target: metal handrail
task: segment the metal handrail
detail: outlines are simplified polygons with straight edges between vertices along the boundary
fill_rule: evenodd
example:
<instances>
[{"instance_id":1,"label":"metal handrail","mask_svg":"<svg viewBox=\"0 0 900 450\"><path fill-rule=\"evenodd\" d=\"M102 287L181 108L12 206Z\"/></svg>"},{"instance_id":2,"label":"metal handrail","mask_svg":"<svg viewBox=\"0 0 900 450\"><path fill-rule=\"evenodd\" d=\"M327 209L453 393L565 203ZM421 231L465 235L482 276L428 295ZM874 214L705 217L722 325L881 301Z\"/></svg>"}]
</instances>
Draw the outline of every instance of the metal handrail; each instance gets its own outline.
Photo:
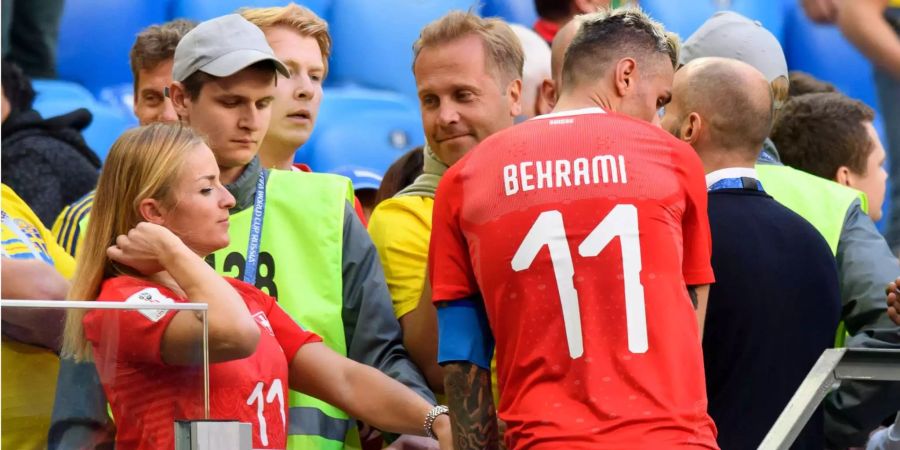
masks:
<instances>
[{"instance_id":1,"label":"metal handrail","mask_svg":"<svg viewBox=\"0 0 900 450\"><path fill-rule=\"evenodd\" d=\"M900 351L884 349L859 349L841 348L825 350L801 384L757 450L788 450L819 405L837 381L844 380L893 381L900 382Z\"/></svg>"},{"instance_id":2,"label":"metal handrail","mask_svg":"<svg viewBox=\"0 0 900 450\"><path fill-rule=\"evenodd\" d=\"M203 368L204 410L204 418L209 420L210 402L209 398L210 392L209 377L208 307L208 303L175 303L163 304L147 302L124 302L90 301L37 300L2 299L0 303L0 308L63 309L123 310L180 310L199 311L203 325L202 338Z\"/></svg>"},{"instance_id":3,"label":"metal handrail","mask_svg":"<svg viewBox=\"0 0 900 450\"><path fill-rule=\"evenodd\" d=\"M158 303L142 302L119 302L97 301L74 301L52 300L28 300L4 299L0 301L0 307L23 308L54 309L116 309L127 310L150 309L175 310L183 310L208 311L208 304L204 303L172 303L163 305Z\"/></svg>"}]
</instances>

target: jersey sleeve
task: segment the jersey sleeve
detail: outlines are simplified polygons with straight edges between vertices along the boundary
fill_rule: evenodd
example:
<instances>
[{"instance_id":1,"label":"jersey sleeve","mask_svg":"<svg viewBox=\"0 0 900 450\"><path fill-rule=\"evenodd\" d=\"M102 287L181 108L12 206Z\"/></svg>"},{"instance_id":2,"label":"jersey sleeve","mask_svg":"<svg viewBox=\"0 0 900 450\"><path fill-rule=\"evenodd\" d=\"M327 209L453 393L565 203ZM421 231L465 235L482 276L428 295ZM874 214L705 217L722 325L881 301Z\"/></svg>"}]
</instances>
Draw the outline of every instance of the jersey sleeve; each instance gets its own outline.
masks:
<instances>
[{"instance_id":1,"label":"jersey sleeve","mask_svg":"<svg viewBox=\"0 0 900 450\"><path fill-rule=\"evenodd\" d=\"M429 275L432 285L432 298L435 303L471 297L479 292L471 262L467 243L461 228L461 209L462 191L459 175L462 164L457 164L446 173L439 185L435 198L432 232L429 253Z\"/></svg>"},{"instance_id":2,"label":"jersey sleeve","mask_svg":"<svg viewBox=\"0 0 900 450\"><path fill-rule=\"evenodd\" d=\"M701 161L694 151L688 145L684 144L674 149L681 161L677 166L681 168L682 184L686 194L686 203L685 210L682 220L682 228L684 252L682 266L683 277L687 285L704 285L714 282L714 277L711 265L711 253L712 243L707 208L707 190L705 180L705 175Z\"/></svg>"},{"instance_id":3,"label":"jersey sleeve","mask_svg":"<svg viewBox=\"0 0 900 450\"><path fill-rule=\"evenodd\" d=\"M83 321L86 337L92 344L100 359L108 361L122 361L164 364L161 354L161 343L165 331L178 311L146 309L142 310L94 310L87 313ZM120 277L104 284L98 297L97 301L156 303L166 305L186 302L179 299L166 289L148 282L128 277Z\"/></svg>"},{"instance_id":4,"label":"jersey sleeve","mask_svg":"<svg viewBox=\"0 0 900 450\"><path fill-rule=\"evenodd\" d=\"M292 318L279 306L274 298L251 286L247 285L249 289L240 289L241 295L248 295L247 291L252 290L256 300L261 308L265 313L276 339L284 352L289 366L300 347L306 344L323 341L320 337L314 333L306 330Z\"/></svg>"},{"instance_id":5,"label":"jersey sleeve","mask_svg":"<svg viewBox=\"0 0 900 450\"><path fill-rule=\"evenodd\" d=\"M384 270L388 288L391 295L395 316L399 318L414 310L418 305L424 287L430 232L430 224L425 222L423 217L417 213L416 208L428 209L427 214L431 215L431 208L427 208L424 199L416 197L406 197L399 199L389 199L379 205L371 216L368 231L377 250ZM421 202L420 206L412 202Z\"/></svg>"}]
</instances>

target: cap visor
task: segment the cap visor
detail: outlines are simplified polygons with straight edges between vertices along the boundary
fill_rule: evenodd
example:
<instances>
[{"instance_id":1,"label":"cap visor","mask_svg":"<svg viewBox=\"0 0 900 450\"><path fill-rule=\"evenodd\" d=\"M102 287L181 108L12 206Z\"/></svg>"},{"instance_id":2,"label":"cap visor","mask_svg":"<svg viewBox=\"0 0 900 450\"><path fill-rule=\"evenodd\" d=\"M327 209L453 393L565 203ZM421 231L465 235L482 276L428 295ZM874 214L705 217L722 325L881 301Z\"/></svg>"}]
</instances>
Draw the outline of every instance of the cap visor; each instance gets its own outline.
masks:
<instances>
[{"instance_id":1,"label":"cap visor","mask_svg":"<svg viewBox=\"0 0 900 450\"><path fill-rule=\"evenodd\" d=\"M230 76L256 63L263 61L271 61L279 73L286 77L290 77L290 72L282 62L266 53L255 49L241 49L225 54L203 66L197 69L214 76L221 77L225 77Z\"/></svg>"}]
</instances>

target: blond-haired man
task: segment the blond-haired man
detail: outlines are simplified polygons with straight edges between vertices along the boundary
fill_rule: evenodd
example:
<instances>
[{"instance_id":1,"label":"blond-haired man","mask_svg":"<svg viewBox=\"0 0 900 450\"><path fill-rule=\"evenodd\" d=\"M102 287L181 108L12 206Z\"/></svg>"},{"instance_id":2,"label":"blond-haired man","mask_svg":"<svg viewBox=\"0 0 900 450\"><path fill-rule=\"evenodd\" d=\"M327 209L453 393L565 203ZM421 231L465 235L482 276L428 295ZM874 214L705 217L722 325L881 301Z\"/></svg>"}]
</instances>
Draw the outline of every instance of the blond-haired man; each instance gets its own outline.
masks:
<instances>
[{"instance_id":1,"label":"blond-haired man","mask_svg":"<svg viewBox=\"0 0 900 450\"><path fill-rule=\"evenodd\" d=\"M345 216L341 253L330 255L340 263L338 276L342 275L343 286L336 300L342 308L342 313L326 321L321 314L316 322L304 321L307 326L324 337L331 347L352 359L380 370L408 386L430 401L434 401L424 380L402 347L399 325L391 312L391 299L386 288L376 252L360 223L353 217ZM307 8L292 3L283 7L252 8L242 10L241 15L262 30L275 55L290 71L290 77L278 77L271 107L271 119L260 148L259 159L263 167L293 170L294 152L308 140L313 129L323 95L322 84L327 74L327 60L332 45L327 23ZM333 448L335 444L356 440L354 427L346 414L331 407L292 392L289 448L316 449ZM345 198L338 198L340 205L319 197L305 200L297 208L310 211L314 209L344 209ZM330 301L319 295L309 295L303 301L303 308L310 310L326 308ZM322 177L336 178L330 174L295 174L309 184Z\"/></svg>"},{"instance_id":2,"label":"blond-haired man","mask_svg":"<svg viewBox=\"0 0 900 450\"><path fill-rule=\"evenodd\" d=\"M524 59L521 45L517 37L507 24L497 19L484 19L470 13L452 12L426 26L415 43L413 67L426 139L424 173L409 187L378 205L371 217L369 231L381 257L396 313L404 330L404 341L413 359L425 373L431 387L438 392L443 391L443 374L437 363L437 338L435 310L431 304L425 280L435 189L445 170L465 156L474 146L496 132L513 125L515 117L520 114L521 81Z\"/></svg>"}]
</instances>

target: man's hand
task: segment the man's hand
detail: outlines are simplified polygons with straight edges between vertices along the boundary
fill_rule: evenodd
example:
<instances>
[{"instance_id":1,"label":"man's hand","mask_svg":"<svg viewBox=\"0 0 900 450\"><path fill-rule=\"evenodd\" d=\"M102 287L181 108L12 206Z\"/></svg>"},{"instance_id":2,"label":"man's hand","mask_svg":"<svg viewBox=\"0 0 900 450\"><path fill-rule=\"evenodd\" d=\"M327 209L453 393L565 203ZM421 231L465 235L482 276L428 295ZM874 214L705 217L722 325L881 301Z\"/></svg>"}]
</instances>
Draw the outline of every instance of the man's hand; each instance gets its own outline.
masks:
<instances>
[{"instance_id":1,"label":"man's hand","mask_svg":"<svg viewBox=\"0 0 900 450\"><path fill-rule=\"evenodd\" d=\"M814 22L822 24L828 24L836 22L838 11L835 0L802 0L801 3L806 15Z\"/></svg>"},{"instance_id":2,"label":"man's hand","mask_svg":"<svg viewBox=\"0 0 900 450\"><path fill-rule=\"evenodd\" d=\"M896 324L900 325L900 291L898 291L898 285L900 285L900 278L897 279L889 284L887 290L887 309L888 315Z\"/></svg>"}]
</instances>

